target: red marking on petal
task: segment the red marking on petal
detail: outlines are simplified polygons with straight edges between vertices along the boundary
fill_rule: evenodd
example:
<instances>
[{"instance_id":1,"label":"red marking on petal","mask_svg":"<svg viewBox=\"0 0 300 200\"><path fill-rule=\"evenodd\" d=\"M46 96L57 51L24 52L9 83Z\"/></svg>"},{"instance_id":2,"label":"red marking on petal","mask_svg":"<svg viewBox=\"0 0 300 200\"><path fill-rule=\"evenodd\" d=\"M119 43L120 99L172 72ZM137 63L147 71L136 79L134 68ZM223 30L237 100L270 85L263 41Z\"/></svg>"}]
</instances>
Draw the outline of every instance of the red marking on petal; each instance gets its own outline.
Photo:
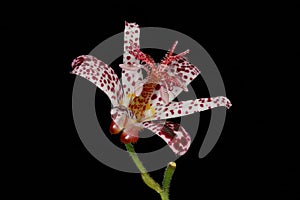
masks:
<instances>
[{"instance_id":1,"label":"red marking on petal","mask_svg":"<svg viewBox=\"0 0 300 200\"><path fill-rule=\"evenodd\" d=\"M153 100L157 98L157 96L158 95L154 94L151 96L151 100Z\"/></svg>"},{"instance_id":2,"label":"red marking on petal","mask_svg":"<svg viewBox=\"0 0 300 200\"><path fill-rule=\"evenodd\" d=\"M75 59L74 60L72 63L72 67L74 68L81 65L85 60L85 56L80 56Z\"/></svg>"},{"instance_id":3,"label":"red marking on petal","mask_svg":"<svg viewBox=\"0 0 300 200\"><path fill-rule=\"evenodd\" d=\"M155 88L155 90L159 90L161 87L160 83L159 85L158 83Z\"/></svg>"},{"instance_id":4,"label":"red marking on petal","mask_svg":"<svg viewBox=\"0 0 300 200\"><path fill-rule=\"evenodd\" d=\"M162 134L167 138L171 140L176 136L176 135L173 130L169 127L168 127L166 123L161 130L160 134L161 133Z\"/></svg>"}]
</instances>

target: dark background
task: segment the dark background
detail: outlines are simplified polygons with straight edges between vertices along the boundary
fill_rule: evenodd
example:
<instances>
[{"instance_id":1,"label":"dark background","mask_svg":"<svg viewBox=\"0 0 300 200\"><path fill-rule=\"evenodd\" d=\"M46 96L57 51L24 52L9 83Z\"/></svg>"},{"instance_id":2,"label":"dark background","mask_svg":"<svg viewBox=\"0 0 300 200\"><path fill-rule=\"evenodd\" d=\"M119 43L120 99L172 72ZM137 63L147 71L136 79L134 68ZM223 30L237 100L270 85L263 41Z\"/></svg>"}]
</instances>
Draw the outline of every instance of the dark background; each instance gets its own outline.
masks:
<instances>
[{"instance_id":1,"label":"dark background","mask_svg":"<svg viewBox=\"0 0 300 200\"><path fill-rule=\"evenodd\" d=\"M34 133L34 145L30 145L30 152L23 163L23 170L18 170L15 180L24 190L24 194L40 197L39 195L55 198L73 198L78 197L86 199L96 198L101 199L159 199L159 195L144 185L139 175L120 172L103 165L88 152L80 140L74 125L72 115L72 88L76 76L70 74L72 60L79 55L87 54L102 41L124 29L124 21L135 22L142 27L163 27L179 31L193 38L205 48L218 67L225 84L227 95L233 105L227 112L226 122L220 138L213 150L203 159L198 159L198 152L207 129L210 117L210 111L202 112L199 132L188 153L176 161L177 167L170 190L171 200L179 199L230 198L236 199L268 197L281 197L287 199L299 195L299 167L296 146L290 136L292 131L283 122L291 116L281 113L286 104L284 100L289 93L280 83L285 82L283 68L280 64L283 53L279 45L284 44L280 39L288 40L288 36L281 35L281 31L289 33L294 17L292 7L253 5L229 5L209 6L188 4L156 7L143 6L129 2L125 5L116 4L98 6L91 4L60 6L45 5L26 16L25 20L20 20L22 25L18 26L13 23L4 24L7 30L14 28L21 31L21 39L26 40L22 52L33 45L30 55L21 60L24 64L34 60L41 64L33 69L34 81L29 85L33 87L39 83L43 83L33 93L36 97L30 100L38 114L29 120ZM200 76L191 84L198 89L197 96L202 97L208 96L207 87ZM98 90L96 96L96 106L109 105L108 99ZM156 145L153 141L142 141L137 147L142 152ZM150 173L157 181L161 182L164 169ZM162 52L152 51L158 60ZM32 107L28 105L25 112L30 113ZM112 137L112 141L116 143L118 138ZM109 109L107 109L107 118L109 118ZM107 131L109 122L101 121L107 124ZM26 114L21 117L26 120Z\"/></svg>"}]
</instances>

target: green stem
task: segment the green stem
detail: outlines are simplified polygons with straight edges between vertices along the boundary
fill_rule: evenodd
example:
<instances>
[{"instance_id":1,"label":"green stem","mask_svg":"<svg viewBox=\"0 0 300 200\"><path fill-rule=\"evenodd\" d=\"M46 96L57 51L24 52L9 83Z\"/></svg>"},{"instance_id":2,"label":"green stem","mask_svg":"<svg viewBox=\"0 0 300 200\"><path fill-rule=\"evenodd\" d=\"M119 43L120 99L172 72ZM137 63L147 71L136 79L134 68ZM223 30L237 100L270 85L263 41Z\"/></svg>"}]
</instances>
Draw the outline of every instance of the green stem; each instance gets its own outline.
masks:
<instances>
[{"instance_id":1,"label":"green stem","mask_svg":"<svg viewBox=\"0 0 300 200\"><path fill-rule=\"evenodd\" d=\"M135 152L133 145L130 143L126 144L125 143L126 148L135 164L141 173L142 178L146 185L153 189L154 190L158 193L160 194L164 192L163 191L160 185L152 179L145 168ZM163 200L165 200L164 198ZM168 200L167 198L166 200Z\"/></svg>"},{"instance_id":2,"label":"green stem","mask_svg":"<svg viewBox=\"0 0 300 200\"><path fill-rule=\"evenodd\" d=\"M164 174L164 178L162 184L163 190L163 194L166 199L168 199L169 195L169 190L172 177L176 168L176 163L174 162L170 162L167 167Z\"/></svg>"},{"instance_id":3,"label":"green stem","mask_svg":"<svg viewBox=\"0 0 300 200\"><path fill-rule=\"evenodd\" d=\"M167 167L164 174L164 178L162 183L162 187L154 180L152 179L145 168L135 152L133 145L130 143L126 144L125 143L126 148L135 164L141 173L142 178L145 184L149 187L156 191L156 192L160 194L162 200L169 200L169 189L172 177L174 172L176 168L176 163L174 162L170 162Z\"/></svg>"},{"instance_id":4,"label":"green stem","mask_svg":"<svg viewBox=\"0 0 300 200\"><path fill-rule=\"evenodd\" d=\"M144 166L143 165L135 152L133 145L131 143L127 143L126 145L125 143L125 146L131 157L134 162L139 170L140 170L141 173L147 173L147 172Z\"/></svg>"}]
</instances>

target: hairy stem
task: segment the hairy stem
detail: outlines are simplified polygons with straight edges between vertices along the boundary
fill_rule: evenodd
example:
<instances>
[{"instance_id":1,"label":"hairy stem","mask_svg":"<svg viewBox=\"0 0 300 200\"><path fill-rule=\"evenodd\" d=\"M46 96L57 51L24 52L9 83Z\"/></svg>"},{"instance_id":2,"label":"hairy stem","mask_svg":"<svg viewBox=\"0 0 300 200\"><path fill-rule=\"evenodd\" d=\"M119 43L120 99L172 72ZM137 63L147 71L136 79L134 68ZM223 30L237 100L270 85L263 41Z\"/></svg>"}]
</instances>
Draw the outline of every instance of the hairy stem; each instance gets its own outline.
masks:
<instances>
[{"instance_id":1,"label":"hairy stem","mask_svg":"<svg viewBox=\"0 0 300 200\"><path fill-rule=\"evenodd\" d=\"M162 182L163 194L164 195L167 200L169 196L169 190L172 177L176 168L176 163L174 162L169 162L164 174L164 178Z\"/></svg>"},{"instance_id":2,"label":"hairy stem","mask_svg":"<svg viewBox=\"0 0 300 200\"><path fill-rule=\"evenodd\" d=\"M141 173L142 178L146 185L154 190L158 193L161 194L163 191L161 187L157 182L152 179L145 168L135 152L133 145L130 143L126 144L125 143L126 148L135 164Z\"/></svg>"},{"instance_id":3,"label":"hairy stem","mask_svg":"<svg viewBox=\"0 0 300 200\"><path fill-rule=\"evenodd\" d=\"M158 193L160 194L162 200L169 200L169 189L172 177L174 172L176 168L176 163L174 162L170 162L167 167L164 174L164 178L162 184L162 188L156 181L151 178L146 169L138 157L136 153L132 144L130 143L126 144L125 143L126 148L135 164L141 173L141 176L143 180L146 185L154 190Z\"/></svg>"}]
</instances>

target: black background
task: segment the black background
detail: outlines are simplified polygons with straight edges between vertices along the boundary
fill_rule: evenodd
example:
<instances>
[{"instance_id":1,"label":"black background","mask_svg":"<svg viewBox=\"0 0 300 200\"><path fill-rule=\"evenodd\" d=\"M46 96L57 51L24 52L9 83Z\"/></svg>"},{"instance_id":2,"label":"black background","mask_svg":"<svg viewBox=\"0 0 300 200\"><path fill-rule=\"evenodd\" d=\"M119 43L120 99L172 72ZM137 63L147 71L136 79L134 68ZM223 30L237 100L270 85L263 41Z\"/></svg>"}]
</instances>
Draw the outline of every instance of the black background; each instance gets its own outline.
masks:
<instances>
[{"instance_id":1,"label":"black background","mask_svg":"<svg viewBox=\"0 0 300 200\"><path fill-rule=\"evenodd\" d=\"M273 53L278 46L279 30L289 31L289 19L294 18L293 13L283 14L290 7L253 5L235 5L217 6L204 6L191 4L150 7L132 3L124 5L113 4L98 6L91 4L60 6L45 5L25 17L20 26L10 23L5 24L7 30L14 28L21 31L21 40L26 40L23 51L34 44L29 56L21 60L26 63L34 59L39 65L33 70L34 81L30 82L31 88L35 88L33 101L34 109L25 108L27 113L37 109L37 114L25 125L31 127L34 144L29 146L30 152L24 157L23 168L18 170L15 180L24 190L23 194L40 197L40 194L49 197L96 199L159 199L159 195L144 185L139 175L120 172L103 165L88 152L80 140L74 125L72 115L72 87L76 76L70 74L72 60L79 55L87 54L101 42L124 29L124 21L135 22L142 27L163 27L179 31L191 37L203 46L213 59L219 69L225 84L227 95L233 105L227 112L226 122L220 138L213 150L203 159L198 159L198 152L207 129L210 116L210 111L201 113L201 122L198 135L187 154L177 160L177 167L170 190L170 199L231 198L237 199L281 196L285 198L299 195L299 188L296 183L299 169L296 163L297 157L296 146L292 144L289 129L282 123L287 116L279 113L285 104L282 99L288 93L283 87L277 87L277 83L285 81L276 73L282 68L272 64L280 61L278 52ZM199 85L198 97L208 96L207 88L201 77L198 77L192 87ZM97 104L109 105L108 99L98 90L96 96ZM161 182L164 169L150 173L157 181ZM148 143L154 141L141 141L146 149L156 144ZM158 60L162 55L158 52L153 51ZM144 150L143 145L137 144L140 151ZM109 109L107 109L107 118L109 118ZM115 143L118 138L111 138Z\"/></svg>"}]
</instances>

